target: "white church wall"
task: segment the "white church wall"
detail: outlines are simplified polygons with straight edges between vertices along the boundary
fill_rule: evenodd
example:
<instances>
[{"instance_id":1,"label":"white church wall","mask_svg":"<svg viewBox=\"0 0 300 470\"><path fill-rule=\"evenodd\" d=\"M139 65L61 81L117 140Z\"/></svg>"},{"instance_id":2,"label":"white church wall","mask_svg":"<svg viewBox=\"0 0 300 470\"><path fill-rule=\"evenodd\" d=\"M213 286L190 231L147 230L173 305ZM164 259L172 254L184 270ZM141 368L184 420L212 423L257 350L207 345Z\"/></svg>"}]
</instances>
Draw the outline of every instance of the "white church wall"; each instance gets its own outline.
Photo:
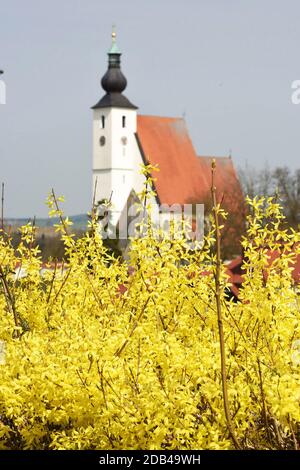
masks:
<instances>
[{"instance_id":1,"label":"white church wall","mask_svg":"<svg viewBox=\"0 0 300 470\"><path fill-rule=\"evenodd\" d=\"M137 151L137 147L135 135L136 129L136 110L123 108L101 108L94 110L93 121L93 188L97 177L96 201L111 198L112 209L115 214L112 218L117 221L127 201L129 195L134 185L134 176L136 169Z\"/></svg>"},{"instance_id":2,"label":"white church wall","mask_svg":"<svg viewBox=\"0 0 300 470\"><path fill-rule=\"evenodd\" d=\"M112 188L112 175L111 170L102 170L98 169L100 170L94 170L93 173L93 193L94 193L96 180L97 179L96 191L95 198L95 203L99 202L100 200L105 199L109 200L111 194ZM94 198L94 194L93 195Z\"/></svg>"},{"instance_id":3,"label":"white church wall","mask_svg":"<svg viewBox=\"0 0 300 470\"><path fill-rule=\"evenodd\" d=\"M111 155L112 149L111 132L111 109L95 109L93 112L93 171L101 169L109 169L111 166ZM105 140L103 145L100 144L100 140L103 136ZM102 115L104 118L104 128L102 128Z\"/></svg>"},{"instance_id":4,"label":"white church wall","mask_svg":"<svg viewBox=\"0 0 300 470\"><path fill-rule=\"evenodd\" d=\"M112 158L111 162L112 168L124 170L123 169L133 170L134 168L135 135L136 129L136 110L116 108L112 108L111 111L110 116L112 151ZM123 127L123 120L125 117L125 127Z\"/></svg>"}]
</instances>

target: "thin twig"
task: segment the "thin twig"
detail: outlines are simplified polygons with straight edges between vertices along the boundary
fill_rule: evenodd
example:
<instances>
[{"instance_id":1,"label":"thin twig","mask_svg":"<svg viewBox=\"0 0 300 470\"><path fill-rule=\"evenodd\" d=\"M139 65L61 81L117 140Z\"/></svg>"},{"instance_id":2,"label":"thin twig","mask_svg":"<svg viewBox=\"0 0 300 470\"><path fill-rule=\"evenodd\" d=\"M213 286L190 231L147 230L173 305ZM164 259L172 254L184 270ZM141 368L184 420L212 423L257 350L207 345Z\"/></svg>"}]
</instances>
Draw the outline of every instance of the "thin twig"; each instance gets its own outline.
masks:
<instances>
[{"instance_id":1,"label":"thin twig","mask_svg":"<svg viewBox=\"0 0 300 470\"><path fill-rule=\"evenodd\" d=\"M29 248L29 255L30 261L32 258L32 250L34 243L35 239L36 225L36 218L34 215L32 223L32 229L31 236L28 248Z\"/></svg>"},{"instance_id":2,"label":"thin twig","mask_svg":"<svg viewBox=\"0 0 300 470\"><path fill-rule=\"evenodd\" d=\"M92 289L92 292L94 296L96 301L100 307L101 309L103 306L103 305L102 301L99 296L94 286L87 270L85 270L85 273L90 284Z\"/></svg>"},{"instance_id":3,"label":"thin twig","mask_svg":"<svg viewBox=\"0 0 300 470\"><path fill-rule=\"evenodd\" d=\"M214 219L215 223L216 241L216 263L215 286L215 295L218 319L219 340L220 344L221 364L222 387L223 395L223 401L226 420L229 433L233 443L236 449L241 449L240 445L235 435L230 414L230 410L228 394L226 362L225 342L224 337L223 322L221 304L221 239L218 209L216 194L216 189L214 180L216 164L214 159L211 166L212 180L211 192L212 198Z\"/></svg>"},{"instance_id":4,"label":"thin twig","mask_svg":"<svg viewBox=\"0 0 300 470\"><path fill-rule=\"evenodd\" d=\"M59 288L57 293L55 295L49 307L47 315L48 315L48 320L49 322L51 315L52 317L52 310L55 303L62 290L66 283L71 272L72 268L70 267L63 280Z\"/></svg>"},{"instance_id":5,"label":"thin twig","mask_svg":"<svg viewBox=\"0 0 300 470\"><path fill-rule=\"evenodd\" d=\"M2 182L2 186L1 203L1 222L2 236L4 233L4 182Z\"/></svg>"},{"instance_id":6,"label":"thin twig","mask_svg":"<svg viewBox=\"0 0 300 470\"><path fill-rule=\"evenodd\" d=\"M4 291L6 301L8 309L12 314L14 319L15 326L18 328L19 326L19 317L15 307L15 301L13 296L11 292L7 281L6 276L1 265L0 266L0 276Z\"/></svg>"},{"instance_id":7,"label":"thin twig","mask_svg":"<svg viewBox=\"0 0 300 470\"><path fill-rule=\"evenodd\" d=\"M95 182L93 194L92 211L92 220L94 220L95 212L95 203L97 187L98 182L98 178L96 176Z\"/></svg>"},{"instance_id":8,"label":"thin twig","mask_svg":"<svg viewBox=\"0 0 300 470\"><path fill-rule=\"evenodd\" d=\"M55 259L55 263L52 277L50 285L50 287L46 302L48 304L50 300L51 295L54 283L56 275L57 265L57 259Z\"/></svg>"},{"instance_id":9,"label":"thin twig","mask_svg":"<svg viewBox=\"0 0 300 470\"><path fill-rule=\"evenodd\" d=\"M56 210L59 216L60 221L63 227L65 234L66 235L68 236L69 235L67 227L64 219L61 214L61 212L59 208L58 202L53 188L52 187L52 192L51 190L53 200L55 205Z\"/></svg>"},{"instance_id":10,"label":"thin twig","mask_svg":"<svg viewBox=\"0 0 300 470\"><path fill-rule=\"evenodd\" d=\"M263 413L264 421L266 429L268 440L271 445L271 436L270 436L268 420L266 407L264 390L263 388L263 384L261 368L260 361L261 360L257 359L259 376L259 380L260 388L262 403Z\"/></svg>"},{"instance_id":11,"label":"thin twig","mask_svg":"<svg viewBox=\"0 0 300 470\"><path fill-rule=\"evenodd\" d=\"M288 414L288 419L289 425L293 440L295 450L299 450L298 442L297 441L293 427L293 424L291 419L289 415Z\"/></svg>"},{"instance_id":12,"label":"thin twig","mask_svg":"<svg viewBox=\"0 0 300 470\"><path fill-rule=\"evenodd\" d=\"M82 384L82 385L86 390L87 391L91 406L94 408L95 406L92 401L93 395L91 395L87 384L87 379L83 379L81 375L79 370L77 369L76 368L76 372Z\"/></svg>"},{"instance_id":13,"label":"thin twig","mask_svg":"<svg viewBox=\"0 0 300 470\"><path fill-rule=\"evenodd\" d=\"M62 282L60 287L53 300L52 305L54 304L62 290L71 272L72 268L73 267L70 267Z\"/></svg>"},{"instance_id":14,"label":"thin twig","mask_svg":"<svg viewBox=\"0 0 300 470\"><path fill-rule=\"evenodd\" d=\"M121 353L122 353L129 342L131 337L133 334L139 323L139 319L140 320L151 297L149 296L146 301L144 305L141 310L141 312L136 320L133 325L127 339L124 342L121 347L117 349L114 355L117 357L120 357Z\"/></svg>"},{"instance_id":15,"label":"thin twig","mask_svg":"<svg viewBox=\"0 0 300 470\"><path fill-rule=\"evenodd\" d=\"M100 370L99 364L99 360L97 360L97 368L99 376L100 382L101 391L103 396L104 401L106 409L108 409L107 400L104 386L103 373L103 367L102 365Z\"/></svg>"},{"instance_id":16,"label":"thin twig","mask_svg":"<svg viewBox=\"0 0 300 470\"><path fill-rule=\"evenodd\" d=\"M94 224L96 217L96 213L95 202L96 194L98 179L96 176L95 182L93 194L92 206L91 215L91 234L94 241Z\"/></svg>"}]
</instances>

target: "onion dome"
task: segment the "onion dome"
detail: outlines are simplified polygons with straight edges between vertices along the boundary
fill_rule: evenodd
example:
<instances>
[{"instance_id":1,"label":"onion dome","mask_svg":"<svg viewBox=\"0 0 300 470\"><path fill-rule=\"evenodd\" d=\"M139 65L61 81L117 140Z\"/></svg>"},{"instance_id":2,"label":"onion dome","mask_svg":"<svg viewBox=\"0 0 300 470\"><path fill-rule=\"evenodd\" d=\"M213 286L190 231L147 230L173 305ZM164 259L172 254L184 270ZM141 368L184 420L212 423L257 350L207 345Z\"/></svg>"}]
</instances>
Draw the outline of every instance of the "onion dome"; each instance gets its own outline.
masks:
<instances>
[{"instance_id":1,"label":"onion dome","mask_svg":"<svg viewBox=\"0 0 300 470\"><path fill-rule=\"evenodd\" d=\"M108 69L103 77L101 81L102 88L106 91L106 95L94 106L91 108L94 109L108 107L116 107L137 109L122 93L125 89L127 85L127 81L120 68L121 60L121 53L116 43L116 34L113 29L112 36L112 44L108 54Z\"/></svg>"}]
</instances>

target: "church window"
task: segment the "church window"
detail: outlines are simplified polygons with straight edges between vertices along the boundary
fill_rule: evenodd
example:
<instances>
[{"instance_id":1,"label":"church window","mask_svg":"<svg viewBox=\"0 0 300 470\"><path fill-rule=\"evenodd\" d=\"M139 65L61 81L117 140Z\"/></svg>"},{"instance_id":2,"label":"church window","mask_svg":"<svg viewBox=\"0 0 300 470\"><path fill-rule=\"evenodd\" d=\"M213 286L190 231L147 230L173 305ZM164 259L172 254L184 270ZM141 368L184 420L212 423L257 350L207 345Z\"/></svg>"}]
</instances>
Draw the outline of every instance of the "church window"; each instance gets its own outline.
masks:
<instances>
[{"instance_id":1,"label":"church window","mask_svg":"<svg viewBox=\"0 0 300 470\"><path fill-rule=\"evenodd\" d=\"M101 118L101 125L100 123L101 129L103 129L105 128L105 116L102 115Z\"/></svg>"},{"instance_id":2,"label":"church window","mask_svg":"<svg viewBox=\"0 0 300 470\"><path fill-rule=\"evenodd\" d=\"M122 127L125 128L126 126L126 116L122 116Z\"/></svg>"},{"instance_id":3,"label":"church window","mask_svg":"<svg viewBox=\"0 0 300 470\"><path fill-rule=\"evenodd\" d=\"M105 145L105 141L106 141L104 136L101 136L99 140L99 142L100 146L104 146Z\"/></svg>"}]
</instances>

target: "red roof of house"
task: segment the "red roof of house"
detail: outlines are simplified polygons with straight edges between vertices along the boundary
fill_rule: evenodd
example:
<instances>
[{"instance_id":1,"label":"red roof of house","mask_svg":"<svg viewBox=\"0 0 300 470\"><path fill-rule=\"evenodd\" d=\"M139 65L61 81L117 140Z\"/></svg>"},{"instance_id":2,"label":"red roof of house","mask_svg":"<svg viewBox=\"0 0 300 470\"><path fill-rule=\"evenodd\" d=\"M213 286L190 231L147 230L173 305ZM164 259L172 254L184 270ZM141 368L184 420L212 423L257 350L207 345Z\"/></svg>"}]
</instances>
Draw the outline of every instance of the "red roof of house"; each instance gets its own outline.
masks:
<instances>
[{"instance_id":1,"label":"red roof of house","mask_svg":"<svg viewBox=\"0 0 300 470\"><path fill-rule=\"evenodd\" d=\"M137 131L138 139L145 161L153 165L158 165L160 171L152 175L156 178L155 187L160 203L171 204L181 204L195 202L205 202L210 195L211 179L211 162L214 157L197 157L186 127L184 119L178 118L139 115L137 119ZM243 195L230 157L217 157L216 180L217 193L221 198L224 194Z\"/></svg>"},{"instance_id":2,"label":"red roof of house","mask_svg":"<svg viewBox=\"0 0 300 470\"><path fill-rule=\"evenodd\" d=\"M230 281L233 294L238 298L239 290L242 286L243 280L243 273L244 275L243 266L243 257L239 256L228 264L226 271ZM292 275L295 284L300 284L300 255L296 255L295 264L292 264L293 268ZM280 251L273 251L269 250L267 254L268 254L268 264L270 268L274 260L280 256ZM267 278L267 273L264 271L264 277Z\"/></svg>"}]
</instances>

